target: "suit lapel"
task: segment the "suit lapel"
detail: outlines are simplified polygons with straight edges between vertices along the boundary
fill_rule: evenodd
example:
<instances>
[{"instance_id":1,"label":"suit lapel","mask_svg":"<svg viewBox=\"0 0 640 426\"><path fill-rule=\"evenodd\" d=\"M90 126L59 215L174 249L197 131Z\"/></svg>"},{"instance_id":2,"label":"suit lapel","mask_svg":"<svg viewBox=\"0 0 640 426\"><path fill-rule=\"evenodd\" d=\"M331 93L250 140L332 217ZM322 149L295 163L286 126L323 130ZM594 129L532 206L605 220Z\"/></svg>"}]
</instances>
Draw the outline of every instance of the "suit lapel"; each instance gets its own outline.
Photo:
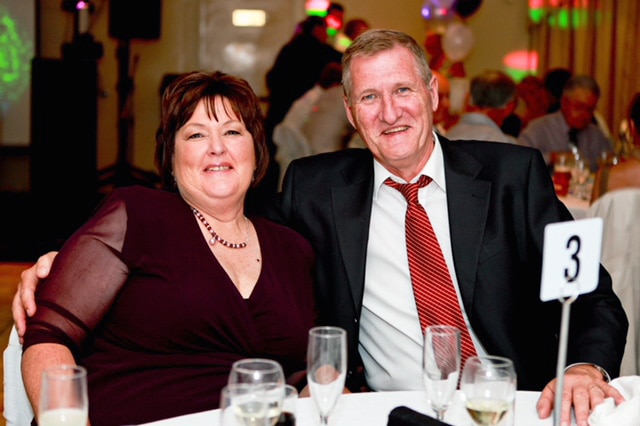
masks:
<instances>
[{"instance_id":1,"label":"suit lapel","mask_svg":"<svg viewBox=\"0 0 640 426\"><path fill-rule=\"evenodd\" d=\"M366 254L368 241L373 189L373 160L371 156L366 167L352 167L344 169L343 174L346 184L341 186L333 186L331 193L331 201L333 209L338 243L338 249L346 272L356 309L359 313L363 296L366 261Z\"/></svg>"},{"instance_id":2,"label":"suit lapel","mask_svg":"<svg viewBox=\"0 0 640 426\"><path fill-rule=\"evenodd\" d=\"M440 137L444 157L449 223L455 270L462 297L467 313L472 312L471 308L475 288L474 284L489 207L491 183L477 177L483 166L461 146Z\"/></svg>"}]
</instances>

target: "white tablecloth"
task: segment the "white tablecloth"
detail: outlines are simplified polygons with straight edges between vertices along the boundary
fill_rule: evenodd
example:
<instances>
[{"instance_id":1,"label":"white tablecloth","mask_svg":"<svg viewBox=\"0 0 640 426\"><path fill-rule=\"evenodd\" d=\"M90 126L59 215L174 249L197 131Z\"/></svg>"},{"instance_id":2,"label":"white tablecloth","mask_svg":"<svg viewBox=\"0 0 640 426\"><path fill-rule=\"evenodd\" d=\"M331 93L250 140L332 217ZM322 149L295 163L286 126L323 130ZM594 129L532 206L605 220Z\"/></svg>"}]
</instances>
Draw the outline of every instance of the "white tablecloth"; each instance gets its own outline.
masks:
<instances>
[{"instance_id":1,"label":"white tablecloth","mask_svg":"<svg viewBox=\"0 0 640 426\"><path fill-rule=\"evenodd\" d=\"M374 392L342 395L329 420L330 426L352 426L356 425L379 426L387 426L389 411L398 406L407 406L419 412L433 416L433 413L428 406L425 392L419 391L404 391L402 392ZM516 400L515 421L514 426L528 426L545 425L549 426L553 424L552 417L544 420L539 420L535 407L539 396L539 392L532 392L518 391ZM219 426L219 410L212 410L204 412L173 418L146 424L150 426ZM298 426L310 426L319 424L317 412L311 398L302 398L298 400L296 416ZM454 402L447 412L445 418L446 422L456 426L471 426L471 420L463 406L460 391L456 391Z\"/></svg>"},{"instance_id":2,"label":"white tablecloth","mask_svg":"<svg viewBox=\"0 0 640 426\"><path fill-rule=\"evenodd\" d=\"M574 196L570 194L563 197L558 197L565 205L569 210L575 219L577 220L586 218L588 216L589 208L589 201Z\"/></svg>"}]
</instances>

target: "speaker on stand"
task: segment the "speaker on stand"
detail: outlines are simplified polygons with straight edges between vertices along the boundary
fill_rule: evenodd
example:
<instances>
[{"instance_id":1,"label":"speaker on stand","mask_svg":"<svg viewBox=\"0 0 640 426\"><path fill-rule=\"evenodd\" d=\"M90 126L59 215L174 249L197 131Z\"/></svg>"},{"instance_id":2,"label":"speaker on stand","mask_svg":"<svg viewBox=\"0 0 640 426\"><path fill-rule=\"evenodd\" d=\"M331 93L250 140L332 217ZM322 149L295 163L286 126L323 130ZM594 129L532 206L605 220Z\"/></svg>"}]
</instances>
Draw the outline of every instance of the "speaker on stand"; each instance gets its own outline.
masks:
<instances>
[{"instance_id":1,"label":"speaker on stand","mask_svg":"<svg viewBox=\"0 0 640 426\"><path fill-rule=\"evenodd\" d=\"M135 39L156 40L160 38L161 18L161 0L109 0L109 33L110 37L117 39L118 80L117 84L118 104L118 142L117 159L115 164L99 171L100 186L125 186L135 184L139 184L147 186L156 186L160 180L157 174L140 169L132 165L129 158L130 143L133 130L133 103L135 67L131 68L131 41Z\"/></svg>"}]
</instances>

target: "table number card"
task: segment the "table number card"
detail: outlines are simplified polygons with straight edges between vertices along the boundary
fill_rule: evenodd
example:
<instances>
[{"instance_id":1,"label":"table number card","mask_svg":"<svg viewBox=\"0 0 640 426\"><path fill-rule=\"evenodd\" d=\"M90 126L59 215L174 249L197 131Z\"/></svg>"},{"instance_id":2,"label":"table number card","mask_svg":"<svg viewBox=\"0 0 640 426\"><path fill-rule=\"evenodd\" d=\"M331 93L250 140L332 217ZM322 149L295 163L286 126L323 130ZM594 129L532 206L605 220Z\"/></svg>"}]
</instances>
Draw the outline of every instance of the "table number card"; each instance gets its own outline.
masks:
<instances>
[{"instance_id":1,"label":"table number card","mask_svg":"<svg viewBox=\"0 0 640 426\"><path fill-rule=\"evenodd\" d=\"M591 292L596 289L599 277L603 223L601 218L586 219L549 224L545 227L542 274L540 297L542 301L547 301L575 296Z\"/></svg>"}]
</instances>

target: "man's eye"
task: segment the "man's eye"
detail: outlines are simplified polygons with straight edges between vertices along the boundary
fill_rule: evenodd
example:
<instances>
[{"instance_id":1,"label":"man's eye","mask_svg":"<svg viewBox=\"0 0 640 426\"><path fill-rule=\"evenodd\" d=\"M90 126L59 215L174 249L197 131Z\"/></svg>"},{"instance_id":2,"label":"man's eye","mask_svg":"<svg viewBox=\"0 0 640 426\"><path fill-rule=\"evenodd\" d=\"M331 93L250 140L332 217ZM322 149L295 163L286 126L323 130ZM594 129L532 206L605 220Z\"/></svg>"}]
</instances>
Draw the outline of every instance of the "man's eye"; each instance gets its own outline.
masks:
<instances>
[{"instance_id":1,"label":"man's eye","mask_svg":"<svg viewBox=\"0 0 640 426\"><path fill-rule=\"evenodd\" d=\"M410 88L406 87L402 87L397 90L399 92L397 93L404 94L408 93L412 90Z\"/></svg>"},{"instance_id":2,"label":"man's eye","mask_svg":"<svg viewBox=\"0 0 640 426\"><path fill-rule=\"evenodd\" d=\"M362 101L367 102L373 101L373 100L377 99L377 96L374 94L367 94L369 95L365 95L362 97Z\"/></svg>"}]
</instances>

